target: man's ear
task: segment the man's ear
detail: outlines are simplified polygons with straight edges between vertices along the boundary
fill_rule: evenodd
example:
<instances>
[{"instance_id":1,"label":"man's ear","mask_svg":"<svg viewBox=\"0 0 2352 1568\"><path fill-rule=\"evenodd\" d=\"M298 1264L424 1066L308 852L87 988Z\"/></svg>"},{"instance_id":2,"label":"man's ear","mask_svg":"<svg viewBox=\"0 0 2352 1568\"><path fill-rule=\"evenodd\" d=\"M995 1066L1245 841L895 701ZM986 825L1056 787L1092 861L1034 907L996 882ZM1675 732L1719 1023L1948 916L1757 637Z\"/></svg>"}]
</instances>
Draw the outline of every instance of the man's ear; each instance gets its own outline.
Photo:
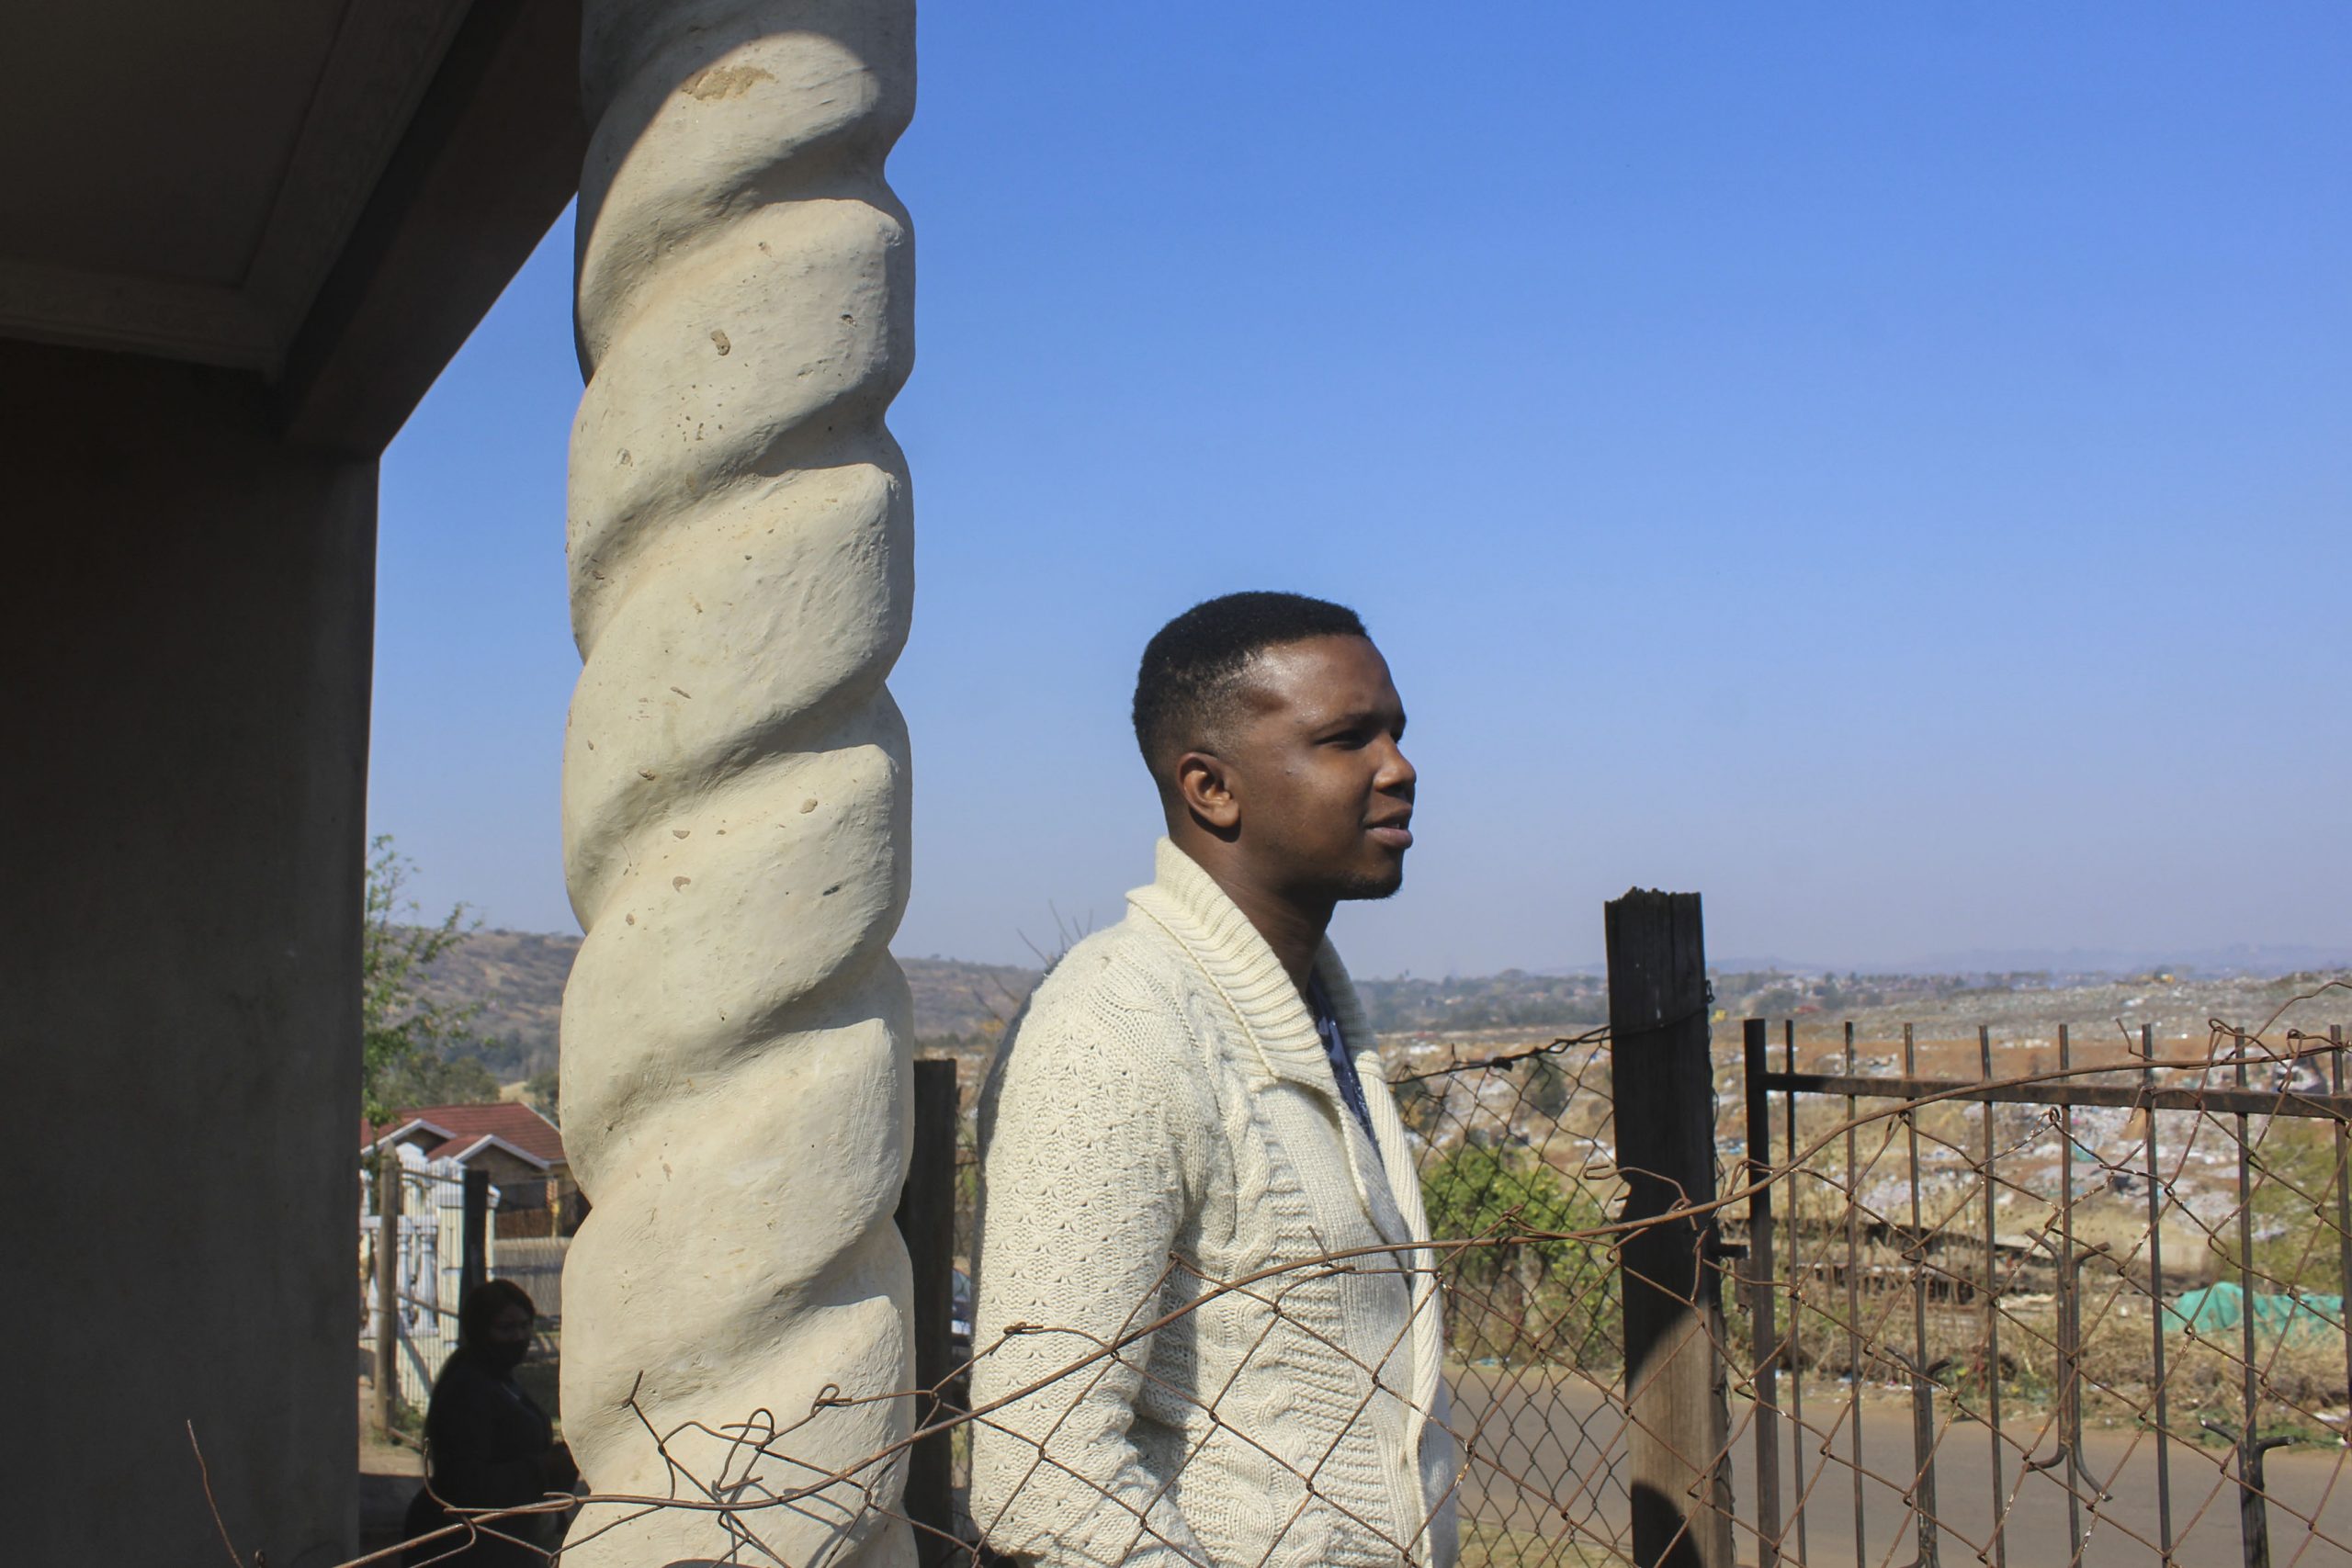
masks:
<instances>
[{"instance_id":1,"label":"man's ear","mask_svg":"<svg viewBox=\"0 0 2352 1568\"><path fill-rule=\"evenodd\" d=\"M1230 833L1238 825L1241 808L1227 762L1213 754L1196 750L1183 752L1175 764L1174 774L1177 793L1187 811L1206 829L1222 833Z\"/></svg>"}]
</instances>

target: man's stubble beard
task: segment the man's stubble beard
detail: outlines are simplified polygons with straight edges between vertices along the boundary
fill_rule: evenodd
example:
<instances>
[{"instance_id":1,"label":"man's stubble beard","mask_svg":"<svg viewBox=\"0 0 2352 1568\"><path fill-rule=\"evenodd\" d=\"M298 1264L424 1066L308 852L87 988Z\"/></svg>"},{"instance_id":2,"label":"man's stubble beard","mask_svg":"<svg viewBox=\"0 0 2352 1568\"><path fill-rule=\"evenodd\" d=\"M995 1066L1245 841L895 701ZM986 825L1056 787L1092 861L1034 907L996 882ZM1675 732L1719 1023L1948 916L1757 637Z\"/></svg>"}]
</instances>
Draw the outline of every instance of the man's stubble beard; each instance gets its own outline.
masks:
<instances>
[{"instance_id":1,"label":"man's stubble beard","mask_svg":"<svg viewBox=\"0 0 2352 1568\"><path fill-rule=\"evenodd\" d=\"M1404 877L1400 864L1393 873L1379 877L1357 876L1345 879L1333 889L1332 894L1335 902L1378 901L1391 897L1400 891Z\"/></svg>"}]
</instances>

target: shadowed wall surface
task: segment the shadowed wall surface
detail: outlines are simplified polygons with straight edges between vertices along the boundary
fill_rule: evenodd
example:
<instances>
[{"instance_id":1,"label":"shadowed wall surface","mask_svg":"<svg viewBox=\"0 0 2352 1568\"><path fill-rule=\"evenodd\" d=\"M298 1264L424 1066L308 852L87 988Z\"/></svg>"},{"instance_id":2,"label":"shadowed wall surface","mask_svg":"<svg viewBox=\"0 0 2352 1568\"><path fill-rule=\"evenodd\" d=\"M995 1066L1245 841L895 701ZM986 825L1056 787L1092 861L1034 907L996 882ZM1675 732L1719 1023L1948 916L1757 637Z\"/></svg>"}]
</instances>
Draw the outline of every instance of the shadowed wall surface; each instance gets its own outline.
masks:
<instances>
[{"instance_id":1,"label":"shadowed wall surface","mask_svg":"<svg viewBox=\"0 0 2352 1568\"><path fill-rule=\"evenodd\" d=\"M15 1117L0 1150L0 1332L11 1411L0 1453L13 1498L6 1557L25 1563L191 1562L220 1552L185 1423L204 1441L222 1522L246 1560L259 1548L277 1568L332 1561L352 1530L356 1182L345 1107L356 1105L360 864L371 631L376 462L285 446L251 378L132 356L0 344L0 383L14 412L1 451L11 573L0 639L7 682L0 1021Z\"/></svg>"},{"instance_id":2,"label":"shadowed wall surface","mask_svg":"<svg viewBox=\"0 0 2352 1568\"><path fill-rule=\"evenodd\" d=\"M0 806L0 1042L9 1070L11 1131L0 1156L0 1371L11 1407L0 1454L15 1506L0 1560L40 1563L220 1562L302 1568L347 1557L354 1535L358 978L379 454L572 193L579 165L577 0L414 0L400 5L178 4L50 9L24 19L0 65L0 388L8 575L0 648L8 672ZM209 1460L216 1524L188 1439L191 1423Z\"/></svg>"}]
</instances>

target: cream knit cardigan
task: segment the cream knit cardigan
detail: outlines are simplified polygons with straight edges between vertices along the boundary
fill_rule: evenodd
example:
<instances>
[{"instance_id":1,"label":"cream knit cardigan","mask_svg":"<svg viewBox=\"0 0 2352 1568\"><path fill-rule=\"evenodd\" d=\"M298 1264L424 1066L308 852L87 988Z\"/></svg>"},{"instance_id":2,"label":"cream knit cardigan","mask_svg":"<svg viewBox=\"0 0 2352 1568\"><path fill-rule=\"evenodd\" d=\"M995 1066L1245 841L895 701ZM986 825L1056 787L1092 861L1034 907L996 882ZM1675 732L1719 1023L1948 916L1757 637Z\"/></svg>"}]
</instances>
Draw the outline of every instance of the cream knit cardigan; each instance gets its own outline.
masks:
<instances>
[{"instance_id":1,"label":"cream knit cardigan","mask_svg":"<svg viewBox=\"0 0 2352 1568\"><path fill-rule=\"evenodd\" d=\"M1211 878L1170 841L1159 841L1155 884L1130 894L1126 919L1075 946L1047 976L1008 1035L981 1101L982 1180L973 1368L972 1514L993 1548L1053 1565L1453 1564L1457 1451L1448 1428L1439 1310L1414 1161L1358 998L1328 942L1316 964L1366 1090L1378 1151L1341 1100L1306 1005L1264 941ZM1387 1247L1331 1263L1326 1255Z\"/></svg>"}]
</instances>

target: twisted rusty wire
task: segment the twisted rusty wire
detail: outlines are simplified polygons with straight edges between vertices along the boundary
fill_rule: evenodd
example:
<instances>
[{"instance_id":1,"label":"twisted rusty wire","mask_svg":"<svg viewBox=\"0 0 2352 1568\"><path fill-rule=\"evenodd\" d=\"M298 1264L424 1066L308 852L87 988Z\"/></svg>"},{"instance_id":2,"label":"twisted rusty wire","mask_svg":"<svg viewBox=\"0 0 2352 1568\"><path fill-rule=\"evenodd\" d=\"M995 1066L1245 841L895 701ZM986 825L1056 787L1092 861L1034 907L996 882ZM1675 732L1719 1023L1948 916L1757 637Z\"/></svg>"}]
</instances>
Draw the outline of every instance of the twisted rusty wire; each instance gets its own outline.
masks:
<instances>
[{"instance_id":1,"label":"twisted rusty wire","mask_svg":"<svg viewBox=\"0 0 2352 1568\"><path fill-rule=\"evenodd\" d=\"M1298 1283L1340 1270L1435 1271L1449 1322L1465 1566L1633 1562L1625 1453L1643 1420L1623 1398L1625 1241L1647 1226L1704 1218L1736 1233L1759 1191L1781 1192L1781 1264L1766 1286L1779 1326L1764 1363L1732 1321L1751 1311L1758 1280L1710 1256L1694 1311L1725 1371L1734 1419L1720 1452L1678 1456L1712 1473L1754 1440L1766 1374L1838 1378L1849 1393L1796 1412L1784 1390L1776 1409L1799 1465L1792 1506L1770 1538L1752 1506L1735 1508L1742 1556L1783 1551L1809 1509L1817 1542L1849 1487L1881 1496L1887 1542L1857 1540L1853 1559L1894 1565L1923 1516L1952 1556L2079 1562L2096 1535L2163 1557L2156 1527L2111 1495L2158 1437L2176 1452L2171 1545L2258 1499L2301 1551L2352 1549L2340 1520L2251 1474L2256 1448L2287 1427L2309 1436L2352 1422L2352 1363L2317 1371L2297 1324L2315 1320L2331 1358L2344 1322L2301 1285L2346 1239L2337 1215L2344 1159L2319 1170L2301 1126L2341 1134L2342 1109L2297 1087L2301 1067L2335 1062L2340 1042L2300 1028L2272 1032L2292 1007L2347 988L2335 981L2291 1001L2253 1031L2211 1020L2203 1055L2143 1055L1996 1077L1790 1121L1797 1146L1648 1222L1613 1217L1626 1174L1616 1165L1605 1029L1394 1077L1439 1235L1423 1266L1401 1245L1334 1251L1227 1279L1173 1256L1114 1337L1088 1336L1066 1365L977 1409L954 1403L968 1370L1017 1335L1074 1331L1018 1324L933 1389L824 1393L793 1420L763 1410L728 1427L639 1425L671 1477L667 1495L555 1495L507 1510L450 1510L452 1523L424 1541L352 1560L351 1568L443 1542L451 1554L506 1520L578 1507L573 1545L654 1508L718 1513L744 1562L781 1562L759 1526L768 1510L817 1508L834 1517L903 1517L890 1498L910 1447L976 1428L1006 1432L1005 1406L1118 1367L1153 1380L1137 1347L1206 1303L1237 1293L1260 1304L1271 1328ZM2056 1099L2001 1134L1985 1088L2047 1091L2129 1072L2149 1087L2214 1091L2243 1066L2276 1076L2241 1145L2233 1111L2140 1109L2183 1129L2156 1174L2162 1240L2252 1280L2287 1316L2247 1359L2243 1340L2189 1322L2143 1263L2154 1235L2120 1232L2063 1255L2062 1222L2092 1207L2078 1180L2049 1195L2036 1176L2053 1144L2096 1185L2147 1179L2138 1156L2068 1119ZM1933 1513L1917 1504L1921 1475L1905 1444L1861 1445L1851 1423L1889 1419L1865 1387L1893 1378L1927 1392L1936 1415L1927 1457L1941 1462L1958 1428L1986 1428L1995 1388L2003 1401L1992 1451L2009 1460L1987 1509L1944 1497ZM793 1436L827 1407L914 1397L938 1417L852 1464L820 1470L792 1457ZM2251 1172L2238 1207L2289 1215L2288 1246L2242 1255L2237 1213L2196 1203L2194 1163L2218 1149ZM1331 1506L1313 1467L1295 1465L1202 1397L1159 1382L1155 1392L1194 1407L1207 1433L1234 1438L1300 1483L1294 1525L1312 1500ZM2044 1557L2018 1539L2016 1515L2030 1493L2065 1499L2088 1524ZM2248 1375L2265 1420L2221 1459L2199 1439ZM2048 1208L2019 1246L1968 1234L1988 1190L2019 1210ZM924 1540L978 1565L991 1521L914 1522ZM725 1444L721 1474L696 1477L672 1452L688 1432ZM2180 1318L2161 1384L2143 1352L2115 1346ZM1363 1371L1363 1405L1383 1392L1380 1355L1316 1338ZM1118 1499L1140 1541L1163 1539L1148 1516L1177 1476L1150 1496ZM1900 1309L1915 1288L1937 1303L1924 1346ZM1351 1518L1412 1563L1427 1543L1390 1538L1385 1520ZM2076 1428L2119 1432L2093 1464ZM1069 1474L1049 1435L1034 1440L1039 1464ZM1921 1194L1917 1226L1878 1193ZM2159 1386L2188 1405L2156 1424ZM1899 1156L1906 1133L1919 1140L1918 1165Z\"/></svg>"}]
</instances>

